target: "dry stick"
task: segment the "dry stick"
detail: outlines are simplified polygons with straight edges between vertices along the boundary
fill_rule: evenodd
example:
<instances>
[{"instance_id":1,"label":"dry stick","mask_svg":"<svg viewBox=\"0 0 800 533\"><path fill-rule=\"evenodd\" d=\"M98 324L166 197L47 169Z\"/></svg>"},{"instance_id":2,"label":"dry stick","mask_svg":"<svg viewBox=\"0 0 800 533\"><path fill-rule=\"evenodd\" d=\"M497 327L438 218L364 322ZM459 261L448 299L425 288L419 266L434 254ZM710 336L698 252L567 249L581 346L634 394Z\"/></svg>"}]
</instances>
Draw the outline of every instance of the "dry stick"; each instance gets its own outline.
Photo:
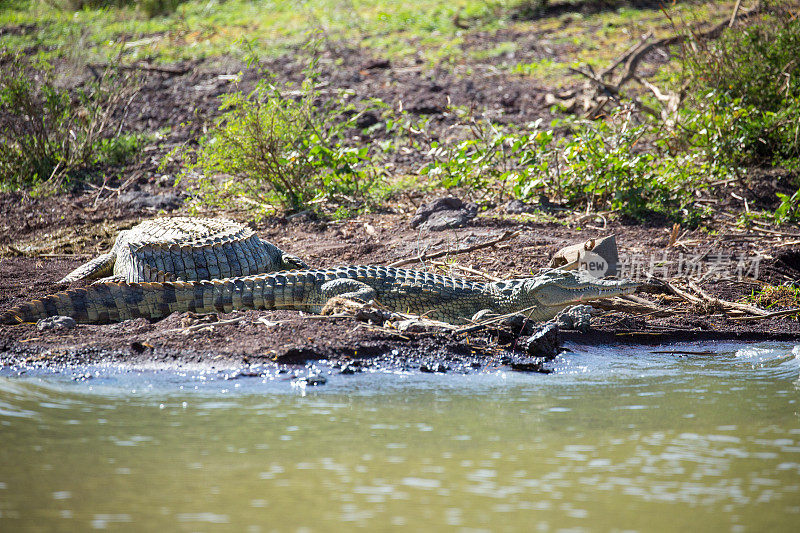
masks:
<instances>
[{"instance_id":1,"label":"dry stick","mask_svg":"<svg viewBox=\"0 0 800 533\"><path fill-rule=\"evenodd\" d=\"M672 294L690 302L695 303L701 303L702 299L694 296L690 294L679 289L666 280L661 280L665 288Z\"/></svg>"},{"instance_id":2,"label":"dry stick","mask_svg":"<svg viewBox=\"0 0 800 533\"><path fill-rule=\"evenodd\" d=\"M645 304L630 300L620 299L623 301L614 301L617 299L607 300L608 301L600 300L591 302L592 306L608 311L614 311L640 315L637 316L648 316L653 315L663 317L676 315L674 311L650 304Z\"/></svg>"},{"instance_id":3,"label":"dry stick","mask_svg":"<svg viewBox=\"0 0 800 533\"><path fill-rule=\"evenodd\" d=\"M764 315L760 315L739 317L731 317L732 320L747 321L766 319L795 315L795 314L800 315L800 308L786 310L773 312Z\"/></svg>"},{"instance_id":4,"label":"dry stick","mask_svg":"<svg viewBox=\"0 0 800 533\"><path fill-rule=\"evenodd\" d=\"M87 67L95 73L95 69L104 69L113 68L123 70L136 70L148 72L154 72L173 75L183 75L189 72L195 65L179 67L155 66L142 63L127 65L113 65L106 63L97 63L95 64L89 64Z\"/></svg>"},{"instance_id":5,"label":"dry stick","mask_svg":"<svg viewBox=\"0 0 800 533\"><path fill-rule=\"evenodd\" d=\"M177 328L166 330L162 333L170 333L177 332L186 333L195 331L211 326L217 326L237 324L243 320L243 317L240 317L231 319L213 322L195 324L184 328Z\"/></svg>"},{"instance_id":6,"label":"dry stick","mask_svg":"<svg viewBox=\"0 0 800 533\"><path fill-rule=\"evenodd\" d=\"M530 320L530 315L537 306L532 306L521 310L508 313L490 318L473 324L455 329L455 333L458 334L469 333L483 329L486 326L491 324L500 322L505 319L516 315L528 313L528 320Z\"/></svg>"},{"instance_id":7,"label":"dry stick","mask_svg":"<svg viewBox=\"0 0 800 533\"><path fill-rule=\"evenodd\" d=\"M642 318L650 316L663 317L669 316L673 316L681 314L675 307L664 309L664 311L655 311L637 314L633 311L621 311L631 314L631 318ZM616 326L629 317L621 317L620 319L611 324L612 327Z\"/></svg>"},{"instance_id":8,"label":"dry stick","mask_svg":"<svg viewBox=\"0 0 800 533\"><path fill-rule=\"evenodd\" d=\"M763 316L769 314L768 312L753 306L728 301L717 298L713 298L704 291L693 281L689 279L688 283L690 287L702 297L705 301L718 301L723 307L727 307L754 315Z\"/></svg>"},{"instance_id":9,"label":"dry stick","mask_svg":"<svg viewBox=\"0 0 800 533\"><path fill-rule=\"evenodd\" d=\"M683 43L688 38L684 35L675 35L647 43L642 42L627 51L609 67L603 70L600 77L583 69L569 69L572 71L588 78L602 90L616 97L621 96L621 87L633 79L637 79L636 71L639 64L646 54L656 49ZM736 5L730 19L722 22L703 32L695 34L695 38L704 39L715 38L733 23L738 13L740 1ZM641 83L646 87L662 102L667 102L671 105L680 105L680 94L664 94L650 83ZM659 118L661 114L641 102L638 98L628 97L640 110ZM617 81L607 81L601 79L607 76L624 61L624 66ZM745 19L761 11L760 1L755 7L742 13L738 20Z\"/></svg>"},{"instance_id":10,"label":"dry stick","mask_svg":"<svg viewBox=\"0 0 800 533\"><path fill-rule=\"evenodd\" d=\"M83 258L92 256L92 254L82 253L75 253L71 254L65 253L42 253L40 254L36 254L36 257L45 258Z\"/></svg>"},{"instance_id":11,"label":"dry stick","mask_svg":"<svg viewBox=\"0 0 800 533\"><path fill-rule=\"evenodd\" d=\"M451 264L439 261L431 261L432 265L443 267L449 267L464 271L490 280L495 282L502 281L502 278L497 277L481 271L472 268L467 266L455 263Z\"/></svg>"},{"instance_id":12,"label":"dry stick","mask_svg":"<svg viewBox=\"0 0 800 533\"><path fill-rule=\"evenodd\" d=\"M706 350L698 351L676 350L658 350L654 351L650 351L650 353L655 354L667 354L671 355L675 354L688 355L715 355L718 353L712 351Z\"/></svg>"},{"instance_id":13,"label":"dry stick","mask_svg":"<svg viewBox=\"0 0 800 533\"><path fill-rule=\"evenodd\" d=\"M735 22L736 17L741 4L741 0L737 0L737 1L734 7L730 20L728 24L728 28L731 28Z\"/></svg>"},{"instance_id":14,"label":"dry stick","mask_svg":"<svg viewBox=\"0 0 800 533\"><path fill-rule=\"evenodd\" d=\"M793 233L767 229L768 228L762 228L754 225L751 229L755 231L776 235L783 237L800 237L800 233Z\"/></svg>"},{"instance_id":15,"label":"dry stick","mask_svg":"<svg viewBox=\"0 0 800 533\"><path fill-rule=\"evenodd\" d=\"M610 65L599 72L598 77L600 79L604 78L630 57L637 52L639 48L645 45L653 36L653 32L650 31L641 38L639 42L634 45L627 50Z\"/></svg>"},{"instance_id":16,"label":"dry stick","mask_svg":"<svg viewBox=\"0 0 800 533\"><path fill-rule=\"evenodd\" d=\"M417 262L421 262L446 256L463 254L489 247L494 246L498 244L512 239L519 235L522 231L519 230L515 231L506 231L501 236L494 240L455 250L450 250L438 252L431 254L425 253L414 258L397 261L387 265L390 267L397 267Z\"/></svg>"}]
</instances>

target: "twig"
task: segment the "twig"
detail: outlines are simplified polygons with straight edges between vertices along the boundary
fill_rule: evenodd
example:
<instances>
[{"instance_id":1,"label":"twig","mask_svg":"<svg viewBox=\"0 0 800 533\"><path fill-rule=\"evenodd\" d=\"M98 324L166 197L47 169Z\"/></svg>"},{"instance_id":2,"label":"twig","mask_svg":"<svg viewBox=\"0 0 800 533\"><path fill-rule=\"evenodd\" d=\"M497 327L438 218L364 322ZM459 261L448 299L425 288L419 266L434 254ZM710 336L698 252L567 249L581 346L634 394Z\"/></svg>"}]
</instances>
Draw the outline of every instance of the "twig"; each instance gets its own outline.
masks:
<instances>
[{"instance_id":1,"label":"twig","mask_svg":"<svg viewBox=\"0 0 800 533\"><path fill-rule=\"evenodd\" d=\"M431 261L431 264L436 266L453 268L467 272L490 280L491 281L502 281L502 278L497 277L492 275L472 268L465 265L455 263L451 264L439 261Z\"/></svg>"},{"instance_id":2,"label":"twig","mask_svg":"<svg viewBox=\"0 0 800 533\"><path fill-rule=\"evenodd\" d=\"M213 322L209 322L199 323L183 328L177 328L166 330L162 333L171 333L176 332L187 333L195 331L202 329L206 327L215 326L229 325L236 324L242 321L244 317L238 317L236 318Z\"/></svg>"},{"instance_id":3,"label":"twig","mask_svg":"<svg viewBox=\"0 0 800 533\"><path fill-rule=\"evenodd\" d=\"M693 281L689 279L688 283L690 287L702 297L706 301L718 301L722 306L745 312L754 315L764 316L770 313L756 307L745 304L741 304L736 302L732 302L713 297L709 295L704 291Z\"/></svg>"},{"instance_id":4,"label":"twig","mask_svg":"<svg viewBox=\"0 0 800 533\"><path fill-rule=\"evenodd\" d=\"M638 316L650 316L654 315L660 317L674 316L675 312L671 309L667 309L654 305L649 302L645 303L635 300L629 300L625 298L614 298L610 300L599 300L590 302L592 306L607 311L615 311L633 314L638 314Z\"/></svg>"},{"instance_id":5,"label":"twig","mask_svg":"<svg viewBox=\"0 0 800 533\"><path fill-rule=\"evenodd\" d=\"M702 299L694 296L679 289L667 281L665 280L661 280L665 288L672 294L690 302L695 303L701 303Z\"/></svg>"},{"instance_id":6,"label":"twig","mask_svg":"<svg viewBox=\"0 0 800 533\"><path fill-rule=\"evenodd\" d=\"M65 253L43 253L34 255L37 257L44 258L83 258L92 256L92 254L82 253L75 253L71 254Z\"/></svg>"},{"instance_id":7,"label":"twig","mask_svg":"<svg viewBox=\"0 0 800 533\"><path fill-rule=\"evenodd\" d=\"M734 24L741 4L741 0L737 0L730 18L730 20L728 24L728 28L731 28Z\"/></svg>"},{"instance_id":8,"label":"twig","mask_svg":"<svg viewBox=\"0 0 800 533\"><path fill-rule=\"evenodd\" d=\"M794 233L786 232L764 228L756 226L749 228L755 231L786 237L790 237L794 238L796 237L800 238L800 233Z\"/></svg>"},{"instance_id":9,"label":"twig","mask_svg":"<svg viewBox=\"0 0 800 533\"><path fill-rule=\"evenodd\" d=\"M94 69L105 69L112 68L122 70L135 70L149 72L154 72L173 75L183 75L189 72L194 66L194 64L179 67L161 66L156 66L143 63L140 63L128 65L120 64L114 65L107 63L96 63L87 65L94 73Z\"/></svg>"},{"instance_id":10,"label":"twig","mask_svg":"<svg viewBox=\"0 0 800 533\"><path fill-rule=\"evenodd\" d=\"M641 38L639 42L631 47L615 60L611 65L600 71L599 76L600 78L604 78L620 65L626 61L630 57L637 52L639 48L645 45L653 36L653 32L650 31Z\"/></svg>"},{"instance_id":11,"label":"twig","mask_svg":"<svg viewBox=\"0 0 800 533\"><path fill-rule=\"evenodd\" d=\"M732 317L731 320L748 321L766 319L795 315L800 315L800 308L786 310L773 312L762 315L749 316L739 317Z\"/></svg>"},{"instance_id":12,"label":"twig","mask_svg":"<svg viewBox=\"0 0 800 533\"><path fill-rule=\"evenodd\" d=\"M468 253L481 249L490 247L512 239L519 235L522 231L519 230L515 231L506 231L499 237L493 240L463 248L456 250L448 250L430 254L424 253L414 258L406 259L394 262L388 265L390 267L397 267L410 264L417 262L421 262L451 255L456 255Z\"/></svg>"}]
</instances>

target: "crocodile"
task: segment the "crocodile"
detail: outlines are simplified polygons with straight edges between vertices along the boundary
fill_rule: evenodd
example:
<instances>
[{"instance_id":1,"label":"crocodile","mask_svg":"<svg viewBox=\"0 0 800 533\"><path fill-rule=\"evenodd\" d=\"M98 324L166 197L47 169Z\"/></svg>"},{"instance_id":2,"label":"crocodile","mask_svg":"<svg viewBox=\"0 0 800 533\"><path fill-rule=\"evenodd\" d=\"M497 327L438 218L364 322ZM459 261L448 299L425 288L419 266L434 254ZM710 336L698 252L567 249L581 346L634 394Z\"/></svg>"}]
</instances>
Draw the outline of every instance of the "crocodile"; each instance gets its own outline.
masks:
<instances>
[{"instance_id":1,"label":"crocodile","mask_svg":"<svg viewBox=\"0 0 800 533\"><path fill-rule=\"evenodd\" d=\"M322 270L297 270L206 281L131 283L106 282L69 290L21 304L0 314L0 324L32 323L48 316L67 315L82 323L107 323L136 318L159 319L175 312L207 313L254 309L292 309L321 314L336 297L363 302L374 301L391 311L414 314L453 324L467 323L478 313L506 314L521 313L535 321L549 320L567 307L591 300L632 293L639 284L628 280L601 280L581 271L550 270L530 278L484 283L413 270L381 266L349 266Z\"/></svg>"},{"instance_id":2,"label":"crocodile","mask_svg":"<svg viewBox=\"0 0 800 533\"><path fill-rule=\"evenodd\" d=\"M120 281L137 282L194 281L252 275L275 271L308 267L302 260L284 252L271 243L263 241L249 228L227 219L191 217L164 217L143 222L129 230L121 231L110 251L75 269L62 279L60 283L97 280L103 282Z\"/></svg>"}]
</instances>

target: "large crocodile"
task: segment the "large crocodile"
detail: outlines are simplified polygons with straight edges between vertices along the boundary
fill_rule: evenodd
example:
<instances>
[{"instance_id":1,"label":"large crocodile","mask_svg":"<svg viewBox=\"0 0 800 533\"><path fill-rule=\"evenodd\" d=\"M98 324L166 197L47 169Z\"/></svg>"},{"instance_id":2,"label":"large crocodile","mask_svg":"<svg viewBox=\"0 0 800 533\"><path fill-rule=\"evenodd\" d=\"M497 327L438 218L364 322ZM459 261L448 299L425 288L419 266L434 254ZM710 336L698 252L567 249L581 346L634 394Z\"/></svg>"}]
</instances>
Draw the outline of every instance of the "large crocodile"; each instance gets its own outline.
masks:
<instances>
[{"instance_id":1,"label":"large crocodile","mask_svg":"<svg viewBox=\"0 0 800 533\"><path fill-rule=\"evenodd\" d=\"M0 314L0 324L11 324L36 321L49 316L66 315L84 323L106 323L135 318L159 319L175 312L209 313L253 309L291 309L320 313L333 297L366 301L374 300L392 311L419 315L454 324L467 323L476 313L486 310L495 314L523 313L533 320L548 320L566 307L592 300L631 293L639 284L625 280L601 280L579 271L572 272L551 270L534 277L489 283L481 283L418 271L381 266L351 266L324 270L299 270L207 281L148 283L96 283L86 288L72 289L19 305Z\"/></svg>"},{"instance_id":2,"label":"large crocodile","mask_svg":"<svg viewBox=\"0 0 800 533\"><path fill-rule=\"evenodd\" d=\"M306 264L298 258L285 253L271 243L260 240L251 229L229 220L192 217L166 217L143 222L129 230L121 231L110 251L77 268L62 279L61 284L84 280L118 281L137 282L192 281L252 275L287 269L307 268Z\"/></svg>"}]
</instances>

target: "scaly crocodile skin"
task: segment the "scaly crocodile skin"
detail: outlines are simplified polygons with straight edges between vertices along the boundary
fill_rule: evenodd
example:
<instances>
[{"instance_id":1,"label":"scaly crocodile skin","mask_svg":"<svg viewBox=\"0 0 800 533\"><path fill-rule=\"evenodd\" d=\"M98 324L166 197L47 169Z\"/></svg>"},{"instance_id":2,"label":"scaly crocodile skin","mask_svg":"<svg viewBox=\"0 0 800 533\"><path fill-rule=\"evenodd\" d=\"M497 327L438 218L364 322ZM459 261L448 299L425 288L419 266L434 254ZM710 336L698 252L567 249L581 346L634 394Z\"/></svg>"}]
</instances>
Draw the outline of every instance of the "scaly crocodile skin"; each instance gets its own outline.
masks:
<instances>
[{"instance_id":1,"label":"scaly crocodile skin","mask_svg":"<svg viewBox=\"0 0 800 533\"><path fill-rule=\"evenodd\" d=\"M261 240L251 229L229 220L192 217L170 217L145 221L129 230L120 232L111 251L81 266L62 279L62 283L102 278L106 281L148 282L153 281L192 281L252 275L281 270L307 267L300 259L285 253L270 243Z\"/></svg>"},{"instance_id":2,"label":"scaly crocodile skin","mask_svg":"<svg viewBox=\"0 0 800 533\"><path fill-rule=\"evenodd\" d=\"M319 313L330 298L338 296L364 301L373 300L393 311L426 316L433 319L457 324L466 322L482 309L499 315L524 311L532 320L548 320L564 308L584 301L630 293L639 285L629 281L598 280L580 272L548 271L536 277L491 283L480 283L418 271L380 266L351 266L324 270L300 270L208 281L149 283L98 283L83 289L73 289L20 305L0 314L0 324L11 324L36 321L47 316L65 315L87 323L106 323L141 317L155 320L176 312L205 313L252 309L292 309Z\"/></svg>"}]
</instances>

